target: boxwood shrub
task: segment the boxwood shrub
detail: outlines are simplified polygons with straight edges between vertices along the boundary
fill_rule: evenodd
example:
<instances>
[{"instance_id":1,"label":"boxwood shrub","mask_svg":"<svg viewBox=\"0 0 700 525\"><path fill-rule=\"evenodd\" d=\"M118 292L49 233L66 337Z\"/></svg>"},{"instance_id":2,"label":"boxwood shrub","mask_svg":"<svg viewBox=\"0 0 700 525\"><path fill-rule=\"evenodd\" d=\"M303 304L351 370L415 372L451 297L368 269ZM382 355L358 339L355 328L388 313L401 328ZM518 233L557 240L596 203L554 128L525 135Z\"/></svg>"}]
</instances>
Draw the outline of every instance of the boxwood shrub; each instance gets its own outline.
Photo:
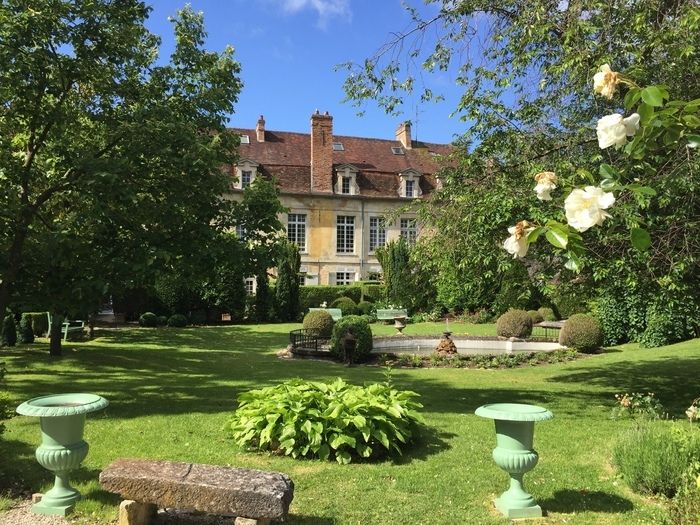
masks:
<instances>
[{"instance_id":1,"label":"boxwood shrub","mask_svg":"<svg viewBox=\"0 0 700 525\"><path fill-rule=\"evenodd\" d=\"M324 302L329 306L338 298L344 296L352 298L356 303L360 300L362 291L361 287L356 285L347 286L343 285L310 285L308 286L300 286L299 292L300 300L300 307L302 312L307 312L309 308L317 308Z\"/></svg>"},{"instance_id":2,"label":"boxwood shrub","mask_svg":"<svg viewBox=\"0 0 700 525\"><path fill-rule=\"evenodd\" d=\"M542 317L544 321L557 321L558 319L553 309L548 307L540 307L537 311Z\"/></svg>"},{"instance_id":3,"label":"boxwood shrub","mask_svg":"<svg viewBox=\"0 0 700 525\"><path fill-rule=\"evenodd\" d=\"M360 301L357 305L357 310L359 315L371 315L374 311L375 309L373 303L372 303L368 301Z\"/></svg>"},{"instance_id":4,"label":"boxwood shrub","mask_svg":"<svg viewBox=\"0 0 700 525\"><path fill-rule=\"evenodd\" d=\"M530 336L532 332L533 324L532 319L526 310L512 309L506 312L499 317L496 324L497 334L502 337L507 337L524 338Z\"/></svg>"},{"instance_id":5,"label":"boxwood shrub","mask_svg":"<svg viewBox=\"0 0 700 525\"><path fill-rule=\"evenodd\" d=\"M151 312L144 312L139 318L139 325L143 327L156 327L158 324L158 316Z\"/></svg>"},{"instance_id":6,"label":"boxwood shrub","mask_svg":"<svg viewBox=\"0 0 700 525\"><path fill-rule=\"evenodd\" d=\"M368 385L363 387L351 385L339 378L331 383L315 382L298 379L287 381L276 386L245 392L238 397L238 408L227 426L238 446L253 450L279 452L294 458L316 458L324 460L333 459L342 465L358 459L375 460L394 453L401 454L403 449L413 438L418 427L423 421L418 411L423 406L414 399L419 395L410 391L400 391L385 383Z\"/></svg>"},{"instance_id":7,"label":"boxwood shrub","mask_svg":"<svg viewBox=\"0 0 700 525\"><path fill-rule=\"evenodd\" d=\"M169 327L177 327L179 328L187 326L187 319L185 315L179 314L175 314L168 318L167 323Z\"/></svg>"},{"instance_id":8,"label":"boxwood shrub","mask_svg":"<svg viewBox=\"0 0 700 525\"><path fill-rule=\"evenodd\" d=\"M22 313L19 328L19 342L22 344L30 344L35 342L34 333L32 327L32 321L31 314L27 313Z\"/></svg>"},{"instance_id":9,"label":"boxwood shrub","mask_svg":"<svg viewBox=\"0 0 700 525\"><path fill-rule=\"evenodd\" d=\"M604 339L602 330L598 321L592 316L585 314L573 314L564 324L559 335L559 343L564 346L575 349L582 352L593 352L600 348L603 344Z\"/></svg>"},{"instance_id":10,"label":"boxwood shrub","mask_svg":"<svg viewBox=\"0 0 700 525\"><path fill-rule=\"evenodd\" d=\"M31 312L26 315L31 316L32 328L35 337L42 337L47 334L49 329L48 320L48 316L47 312Z\"/></svg>"},{"instance_id":11,"label":"boxwood shrub","mask_svg":"<svg viewBox=\"0 0 700 525\"><path fill-rule=\"evenodd\" d=\"M15 320L13 314L7 314L3 320L1 333L0 340L4 346L12 347L16 345L17 341L17 333Z\"/></svg>"},{"instance_id":12,"label":"boxwood shrub","mask_svg":"<svg viewBox=\"0 0 700 525\"><path fill-rule=\"evenodd\" d=\"M544 321L544 318L542 314L537 310L529 310L528 309L527 314L531 317L533 324L539 323Z\"/></svg>"},{"instance_id":13,"label":"boxwood shrub","mask_svg":"<svg viewBox=\"0 0 700 525\"><path fill-rule=\"evenodd\" d=\"M340 297L331 303L331 308L339 308L344 316L352 315L356 315L358 312L357 305L351 298L347 297Z\"/></svg>"},{"instance_id":14,"label":"boxwood shrub","mask_svg":"<svg viewBox=\"0 0 700 525\"><path fill-rule=\"evenodd\" d=\"M307 313L303 320L303 328L306 329L316 330L320 337L324 337L328 338L331 336L334 324L334 321L332 317L327 311L318 310Z\"/></svg>"},{"instance_id":15,"label":"boxwood shrub","mask_svg":"<svg viewBox=\"0 0 700 525\"><path fill-rule=\"evenodd\" d=\"M360 316L351 315L342 318L338 320L333 328L330 344L331 352L340 359L348 363L359 362L368 357L373 347L372 334L370 326L367 320ZM354 349L350 350L345 348L345 340L348 335L354 337L355 341Z\"/></svg>"}]
</instances>

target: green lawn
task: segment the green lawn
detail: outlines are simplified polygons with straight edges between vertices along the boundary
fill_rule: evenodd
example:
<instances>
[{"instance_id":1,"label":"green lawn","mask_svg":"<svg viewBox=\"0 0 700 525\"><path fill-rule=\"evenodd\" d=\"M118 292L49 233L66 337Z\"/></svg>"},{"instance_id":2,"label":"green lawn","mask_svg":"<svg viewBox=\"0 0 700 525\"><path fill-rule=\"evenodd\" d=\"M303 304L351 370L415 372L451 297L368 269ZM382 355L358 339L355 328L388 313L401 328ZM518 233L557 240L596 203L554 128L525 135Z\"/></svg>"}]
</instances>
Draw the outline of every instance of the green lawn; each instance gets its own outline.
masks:
<instances>
[{"instance_id":1,"label":"green lawn","mask_svg":"<svg viewBox=\"0 0 700 525\"><path fill-rule=\"evenodd\" d=\"M419 392L430 429L400 461L344 465L247 453L238 449L222 429L234 408L237 393L294 377L328 379L340 376L354 383L382 380L384 369L373 367L350 367L319 360L279 360L274 353L286 345L287 332L299 324L181 329L129 329L101 332L95 341L66 344L64 358L51 361L45 343L0 351L8 370L7 387L15 402L44 394L77 391L95 392L111 400L107 411L88 416L86 439L92 447L81 471L74 477L85 498L77 507L77 519L105 523L116 518L118 499L100 490L97 480L99 470L118 457L157 458L278 470L289 474L296 484L290 524L483 524L505 522L492 511L491 499L506 488L506 476L490 459L495 442L493 423L472 414L483 403L505 401L538 403L554 411L555 420L536 425L535 445L541 456L539 465L526 478L526 485L548 512L547 523L592 524L660 523L664 518L663 504L631 494L608 464L615 438L631 424L608 419L616 392L653 390L671 412L680 415L698 393L697 372L700 368L700 339L651 351L630 345L609 353L564 364L507 370L436 369L401 369L393 372L396 385ZM37 464L32 454L39 441L38 422L35 418L15 417L7 423L7 430L0 440L0 485L46 490L51 476ZM493 325L455 325L449 327L456 333L493 334ZM408 325L406 334L442 331L443 323ZM377 326L377 333L394 333L391 326Z\"/></svg>"}]
</instances>

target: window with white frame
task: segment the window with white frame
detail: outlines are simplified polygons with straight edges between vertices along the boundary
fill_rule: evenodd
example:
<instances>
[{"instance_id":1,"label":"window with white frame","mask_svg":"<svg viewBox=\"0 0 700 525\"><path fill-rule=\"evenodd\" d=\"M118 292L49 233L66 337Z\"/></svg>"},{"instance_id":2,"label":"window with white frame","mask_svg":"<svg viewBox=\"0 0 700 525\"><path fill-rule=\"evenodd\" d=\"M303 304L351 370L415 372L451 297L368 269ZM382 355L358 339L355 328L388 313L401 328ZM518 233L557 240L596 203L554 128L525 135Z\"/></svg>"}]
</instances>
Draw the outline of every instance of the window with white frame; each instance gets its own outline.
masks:
<instances>
[{"instance_id":1,"label":"window with white frame","mask_svg":"<svg viewBox=\"0 0 700 525\"><path fill-rule=\"evenodd\" d=\"M336 243L337 253L344 254L349 254L354 253L354 240L355 216L337 216L336 237Z\"/></svg>"},{"instance_id":2,"label":"window with white frame","mask_svg":"<svg viewBox=\"0 0 700 525\"><path fill-rule=\"evenodd\" d=\"M405 196L408 198L413 198L414 196L414 180L410 179L412 180L406 180L405 185Z\"/></svg>"},{"instance_id":3,"label":"window with white frame","mask_svg":"<svg viewBox=\"0 0 700 525\"><path fill-rule=\"evenodd\" d=\"M235 169L235 174L236 180L232 187L239 189L244 189L249 186L254 182L259 164L251 159L240 159Z\"/></svg>"},{"instance_id":4,"label":"window with white frame","mask_svg":"<svg viewBox=\"0 0 700 525\"><path fill-rule=\"evenodd\" d=\"M335 171L337 175L334 187L335 194L354 195L360 195L360 189L357 182L358 169L354 165L348 164L344 164L337 167Z\"/></svg>"},{"instance_id":5,"label":"window with white frame","mask_svg":"<svg viewBox=\"0 0 700 525\"><path fill-rule=\"evenodd\" d=\"M369 228L369 252L373 252L378 248L383 247L386 243L386 227L384 217L370 217Z\"/></svg>"},{"instance_id":6,"label":"window with white frame","mask_svg":"<svg viewBox=\"0 0 700 525\"><path fill-rule=\"evenodd\" d=\"M250 186L252 181L252 171L250 170L242 170L241 175L241 186L243 189Z\"/></svg>"},{"instance_id":7,"label":"window with white frame","mask_svg":"<svg viewBox=\"0 0 700 525\"><path fill-rule=\"evenodd\" d=\"M423 194L419 184L421 176L420 172L413 169L409 169L399 174L400 183L399 186L399 196L407 198L414 198L419 197Z\"/></svg>"},{"instance_id":8,"label":"window with white frame","mask_svg":"<svg viewBox=\"0 0 700 525\"><path fill-rule=\"evenodd\" d=\"M350 194L351 192L351 178L349 177L343 176L341 179L341 193L344 194Z\"/></svg>"},{"instance_id":9,"label":"window with white frame","mask_svg":"<svg viewBox=\"0 0 700 525\"><path fill-rule=\"evenodd\" d=\"M241 240L245 240L246 238L246 229L241 225L237 225L235 229L236 233L236 236Z\"/></svg>"},{"instance_id":10,"label":"window with white frame","mask_svg":"<svg viewBox=\"0 0 700 525\"><path fill-rule=\"evenodd\" d=\"M296 243L301 253L306 251L306 214L297 214L289 213L288 217L287 236L289 241Z\"/></svg>"},{"instance_id":11,"label":"window with white frame","mask_svg":"<svg viewBox=\"0 0 700 525\"><path fill-rule=\"evenodd\" d=\"M245 279L245 286L246 294L249 295L255 295L256 291L256 285L255 278L251 277Z\"/></svg>"},{"instance_id":12,"label":"window with white frame","mask_svg":"<svg viewBox=\"0 0 700 525\"><path fill-rule=\"evenodd\" d=\"M417 234L417 223L415 218L400 218L400 233L401 237L407 241L411 245L416 242Z\"/></svg>"},{"instance_id":13,"label":"window with white frame","mask_svg":"<svg viewBox=\"0 0 700 525\"><path fill-rule=\"evenodd\" d=\"M351 285L354 281L354 272L335 272L335 285Z\"/></svg>"}]
</instances>

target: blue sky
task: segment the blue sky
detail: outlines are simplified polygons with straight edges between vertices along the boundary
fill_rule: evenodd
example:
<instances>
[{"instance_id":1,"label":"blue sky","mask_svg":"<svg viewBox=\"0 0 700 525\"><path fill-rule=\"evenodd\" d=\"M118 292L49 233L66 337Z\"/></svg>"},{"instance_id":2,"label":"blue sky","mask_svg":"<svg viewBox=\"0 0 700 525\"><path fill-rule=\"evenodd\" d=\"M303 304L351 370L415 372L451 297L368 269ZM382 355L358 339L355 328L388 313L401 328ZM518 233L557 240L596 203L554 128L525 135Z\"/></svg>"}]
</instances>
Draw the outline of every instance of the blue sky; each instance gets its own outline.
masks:
<instances>
[{"instance_id":1,"label":"blue sky","mask_svg":"<svg viewBox=\"0 0 700 525\"><path fill-rule=\"evenodd\" d=\"M372 104L366 105L364 117L357 116L358 109L347 103L342 103L344 96L342 88L345 72L333 70L335 65L349 61L360 62L371 55L391 37L391 32L405 29L410 21L399 0L189 0L193 8L204 13L208 33L207 48L220 51L228 44L235 46L237 59L241 62L244 87L229 126L253 128L260 114L264 114L268 130L309 132L310 115L317 109L329 112L334 118L334 134L383 138L392 138L399 122L410 119L413 123L413 137L428 142L446 143L465 130L465 123L449 115L455 107L459 91L447 73L430 81L447 95L447 100L439 104L417 105L416 100L409 100L402 116L387 115ZM171 24L166 20L185 4L184 0L150 0L153 11L148 22L149 29L163 38L163 52L168 54L173 42ZM416 6L422 4L422 0L409 0Z\"/></svg>"}]
</instances>

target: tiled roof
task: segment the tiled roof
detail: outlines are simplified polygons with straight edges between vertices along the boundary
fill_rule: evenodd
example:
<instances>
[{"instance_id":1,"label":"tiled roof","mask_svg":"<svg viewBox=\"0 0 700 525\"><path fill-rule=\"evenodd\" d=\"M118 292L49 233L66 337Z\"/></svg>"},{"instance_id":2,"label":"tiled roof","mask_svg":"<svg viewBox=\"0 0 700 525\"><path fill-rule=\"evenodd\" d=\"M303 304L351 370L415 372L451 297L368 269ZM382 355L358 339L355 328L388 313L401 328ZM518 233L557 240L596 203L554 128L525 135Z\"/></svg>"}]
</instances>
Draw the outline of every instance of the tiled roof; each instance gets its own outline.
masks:
<instances>
[{"instance_id":1,"label":"tiled roof","mask_svg":"<svg viewBox=\"0 0 700 525\"><path fill-rule=\"evenodd\" d=\"M448 155L453 149L448 145L430 144L413 141L414 147L409 150L403 149L404 155L392 154L392 148L401 147L401 143L393 140L339 136L333 135L333 142L343 144L344 151L333 151L333 165L350 164L359 169L357 180L361 195L371 197L398 197L399 179L398 174L408 169L413 169L421 173L421 188L424 193L429 193L435 186L435 173L440 169L435 155ZM257 142L255 129L231 129L236 133L249 136L250 144L241 144L239 148L239 158L252 160L258 163L263 174L277 179L282 193L292 193L297 194L310 193L311 134L265 130L265 142Z\"/></svg>"}]
</instances>

